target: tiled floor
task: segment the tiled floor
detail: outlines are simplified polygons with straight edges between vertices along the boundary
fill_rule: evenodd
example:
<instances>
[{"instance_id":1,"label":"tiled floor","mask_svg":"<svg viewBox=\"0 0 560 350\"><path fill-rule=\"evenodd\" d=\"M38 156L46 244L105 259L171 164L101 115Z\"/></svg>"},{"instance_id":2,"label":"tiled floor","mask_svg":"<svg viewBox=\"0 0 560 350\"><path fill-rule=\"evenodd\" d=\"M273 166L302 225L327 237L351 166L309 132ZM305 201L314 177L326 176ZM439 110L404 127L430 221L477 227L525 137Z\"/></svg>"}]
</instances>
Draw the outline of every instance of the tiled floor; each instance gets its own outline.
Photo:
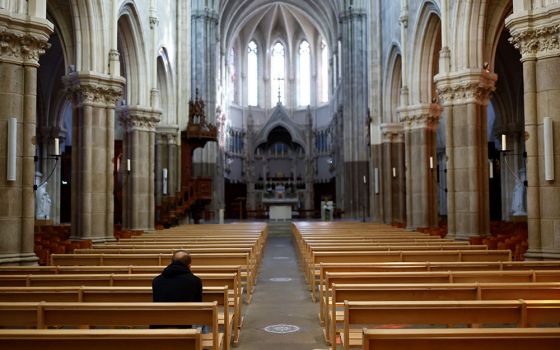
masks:
<instances>
[{"instance_id":1,"label":"tiled floor","mask_svg":"<svg viewBox=\"0 0 560 350\"><path fill-rule=\"evenodd\" d=\"M327 349L328 345L324 342L318 318L318 305L312 302L303 276L298 266L289 228L284 232L278 232L277 230L269 235L254 295L251 304L245 307L245 317L238 348L240 350L314 350ZM288 333L271 333L264 330L269 325L281 325L273 329L280 332L285 331L293 331ZM296 329L288 326L297 326L299 330L294 331Z\"/></svg>"}]
</instances>

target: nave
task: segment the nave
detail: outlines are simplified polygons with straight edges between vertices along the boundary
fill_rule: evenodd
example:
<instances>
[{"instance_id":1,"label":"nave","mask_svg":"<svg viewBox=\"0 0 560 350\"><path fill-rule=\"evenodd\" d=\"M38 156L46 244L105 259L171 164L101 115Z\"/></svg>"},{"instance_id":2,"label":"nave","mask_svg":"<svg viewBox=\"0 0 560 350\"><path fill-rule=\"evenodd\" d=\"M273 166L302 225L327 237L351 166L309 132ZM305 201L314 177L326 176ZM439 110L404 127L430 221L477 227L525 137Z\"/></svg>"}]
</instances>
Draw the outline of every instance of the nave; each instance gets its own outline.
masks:
<instances>
[{"instance_id":1,"label":"nave","mask_svg":"<svg viewBox=\"0 0 560 350\"><path fill-rule=\"evenodd\" d=\"M248 223L221 225L189 225L94 245L88 249L75 249L73 254L52 254L50 266L28 266L0 267L0 327L0 344L16 350L52 346L58 349L81 348L132 349L141 344L151 344L159 349L183 348L202 349L323 349L439 349L443 348L464 349L557 349L560 344L560 261L511 261L512 253L508 250L489 250L485 247L385 225L354 222L298 222L280 228L262 223ZM172 250L187 248L193 257L192 271L203 280L203 303L151 303L151 280L168 263ZM198 330L146 330L152 324L209 326L209 332L202 334Z\"/></svg>"}]
</instances>

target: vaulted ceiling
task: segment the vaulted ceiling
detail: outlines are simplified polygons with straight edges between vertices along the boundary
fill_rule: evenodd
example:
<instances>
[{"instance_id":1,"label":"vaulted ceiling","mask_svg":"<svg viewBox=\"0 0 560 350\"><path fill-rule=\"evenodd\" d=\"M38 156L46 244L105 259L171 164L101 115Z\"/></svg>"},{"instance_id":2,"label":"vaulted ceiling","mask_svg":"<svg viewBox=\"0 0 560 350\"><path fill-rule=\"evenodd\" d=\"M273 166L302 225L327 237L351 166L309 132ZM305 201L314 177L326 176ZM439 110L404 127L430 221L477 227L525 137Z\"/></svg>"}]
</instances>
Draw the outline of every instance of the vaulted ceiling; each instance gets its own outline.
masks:
<instances>
[{"instance_id":1,"label":"vaulted ceiling","mask_svg":"<svg viewBox=\"0 0 560 350\"><path fill-rule=\"evenodd\" d=\"M220 21L221 45L222 52L226 52L238 40L240 45L245 45L251 40L255 40L266 47L271 47L274 42L279 40L288 46L289 52L302 39L308 40L312 45L317 37L321 37L332 48L337 39L337 26L338 0L310 0L306 1L296 0L273 1L269 0L226 0L221 3L220 10Z\"/></svg>"}]
</instances>

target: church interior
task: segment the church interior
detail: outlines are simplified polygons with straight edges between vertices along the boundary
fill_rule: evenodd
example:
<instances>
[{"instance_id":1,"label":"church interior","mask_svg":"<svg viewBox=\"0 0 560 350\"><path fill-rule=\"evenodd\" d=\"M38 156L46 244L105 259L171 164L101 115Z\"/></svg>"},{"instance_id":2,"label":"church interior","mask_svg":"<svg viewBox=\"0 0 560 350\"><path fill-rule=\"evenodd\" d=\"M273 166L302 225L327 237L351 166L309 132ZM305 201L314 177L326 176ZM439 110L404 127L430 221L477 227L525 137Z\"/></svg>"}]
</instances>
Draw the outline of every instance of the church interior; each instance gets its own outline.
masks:
<instances>
[{"instance_id":1,"label":"church interior","mask_svg":"<svg viewBox=\"0 0 560 350\"><path fill-rule=\"evenodd\" d=\"M205 349L297 349L525 349L560 349L560 186L555 176L560 176L560 0L0 0L0 210L0 345L20 350L50 344L56 348L123 349L137 347ZM203 279L203 303L152 303L151 282L178 248L191 252L193 273ZM206 326L202 329L173 329L186 324ZM171 325L169 329L146 329L155 324Z\"/></svg>"}]
</instances>

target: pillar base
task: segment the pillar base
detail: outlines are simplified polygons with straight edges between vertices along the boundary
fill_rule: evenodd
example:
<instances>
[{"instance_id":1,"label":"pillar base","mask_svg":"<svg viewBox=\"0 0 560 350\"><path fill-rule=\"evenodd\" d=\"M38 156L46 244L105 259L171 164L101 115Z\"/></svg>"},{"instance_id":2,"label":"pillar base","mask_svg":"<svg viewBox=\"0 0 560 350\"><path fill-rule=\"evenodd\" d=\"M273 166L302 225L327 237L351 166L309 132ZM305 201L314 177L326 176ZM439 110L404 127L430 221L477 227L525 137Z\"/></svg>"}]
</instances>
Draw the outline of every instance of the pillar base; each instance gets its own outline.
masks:
<instances>
[{"instance_id":1,"label":"pillar base","mask_svg":"<svg viewBox=\"0 0 560 350\"><path fill-rule=\"evenodd\" d=\"M28 253L26 254L6 254L0 255L0 266L21 266L38 265L39 258L33 253Z\"/></svg>"},{"instance_id":2,"label":"pillar base","mask_svg":"<svg viewBox=\"0 0 560 350\"><path fill-rule=\"evenodd\" d=\"M560 260L560 251L558 250L529 250L524 256L526 260L556 260Z\"/></svg>"},{"instance_id":3,"label":"pillar base","mask_svg":"<svg viewBox=\"0 0 560 350\"><path fill-rule=\"evenodd\" d=\"M111 242L115 242L118 240L114 237L107 236L103 237L84 237L70 236L69 239L71 240L80 241L85 240L89 240L93 243L100 243Z\"/></svg>"}]
</instances>

